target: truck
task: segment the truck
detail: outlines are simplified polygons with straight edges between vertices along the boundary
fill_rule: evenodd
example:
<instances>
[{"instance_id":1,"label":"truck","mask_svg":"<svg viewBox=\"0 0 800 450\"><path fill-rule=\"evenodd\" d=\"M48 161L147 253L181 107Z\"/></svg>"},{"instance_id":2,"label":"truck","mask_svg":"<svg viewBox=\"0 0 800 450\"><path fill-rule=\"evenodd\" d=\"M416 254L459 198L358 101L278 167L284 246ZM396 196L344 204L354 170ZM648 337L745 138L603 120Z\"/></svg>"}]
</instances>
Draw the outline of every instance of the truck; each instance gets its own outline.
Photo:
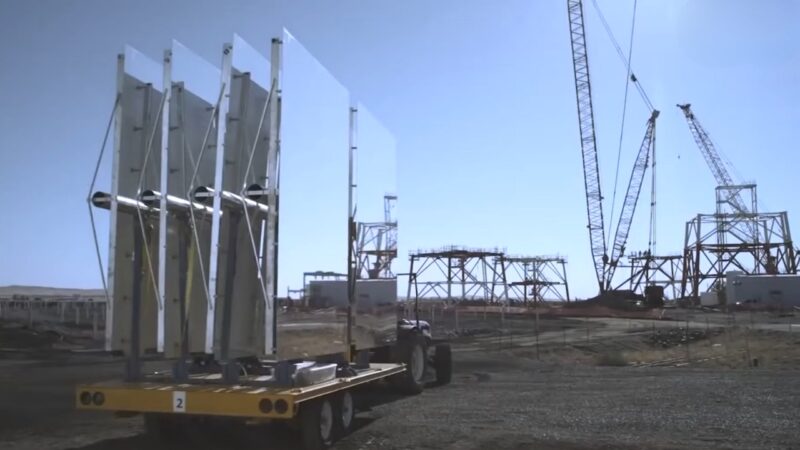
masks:
<instances>
[{"instance_id":1,"label":"truck","mask_svg":"<svg viewBox=\"0 0 800 450\"><path fill-rule=\"evenodd\" d=\"M421 393L428 381L447 384L452 378L452 354L448 343L434 339L430 325L416 317L400 318L396 277L387 272L381 279L359 279L354 167L357 109L350 106L320 108L316 103L339 85L329 80L298 82L306 69L326 77L327 73L287 31L271 42L269 62L238 36L223 46L221 68L208 63L174 40L160 64L129 47L117 59L117 93L87 201L107 300L105 351L125 355L125 371L121 379L77 385L74 402L79 410L143 416L146 433L157 441L171 441L224 428L279 422L292 423L307 450L325 448L351 430L357 402L366 385L381 384L411 395ZM317 148L329 157L339 148L313 134L315 123L339 123L338 114L349 115L349 163L348 182L347 277L344 285L330 286L337 298L283 307L277 298L279 222L283 239L304 224L287 220L294 211L305 210L302 221L328 224L328 216L312 217L317 210L301 188L310 182L304 171L317 155L303 154ZM108 268L104 268L92 208L109 210ZM112 129L114 145L110 191L95 190L97 176ZM315 165L319 178L339 166L322 162ZM293 127L298 131L294 138L281 141L282 132ZM292 49L284 67L284 42ZM282 116L284 106L294 113ZM320 238L306 233L300 239ZM207 81L219 79L209 90Z\"/></svg>"}]
</instances>

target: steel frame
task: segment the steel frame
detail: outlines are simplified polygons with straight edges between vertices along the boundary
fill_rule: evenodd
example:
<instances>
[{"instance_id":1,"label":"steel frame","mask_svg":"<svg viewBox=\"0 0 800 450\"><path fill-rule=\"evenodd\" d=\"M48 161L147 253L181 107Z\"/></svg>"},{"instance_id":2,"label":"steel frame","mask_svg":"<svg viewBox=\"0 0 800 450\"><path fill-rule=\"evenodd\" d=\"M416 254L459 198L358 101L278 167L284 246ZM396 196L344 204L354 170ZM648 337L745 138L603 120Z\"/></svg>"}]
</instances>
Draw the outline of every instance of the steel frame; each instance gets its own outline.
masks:
<instances>
[{"instance_id":1,"label":"steel frame","mask_svg":"<svg viewBox=\"0 0 800 450\"><path fill-rule=\"evenodd\" d=\"M795 248L794 252L795 256L795 269L800 268L800 247L796 248Z\"/></svg>"},{"instance_id":2,"label":"steel frame","mask_svg":"<svg viewBox=\"0 0 800 450\"><path fill-rule=\"evenodd\" d=\"M647 124L646 132L633 166L625 196L619 212L619 217L611 251L611 256L606 269L605 280L607 289L611 288L616 269L620 260L625 253L626 245L638 202L647 169L650 164L650 158L655 156L656 120L660 114L658 110L653 110ZM651 195L651 208L656 205ZM653 175L656 170L653 166Z\"/></svg>"},{"instance_id":3,"label":"steel frame","mask_svg":"<svg viewBox=\"0 0 800 450\"><path fill-rule=\"evenodd\" d=\"M536 256L530 257L520 256L516 257L504 256L502 258L507 278L510 301L522 302L527 306L530 300L535 305L546 299L571 302L566 272L566 259L559 256Z\"/></svg>"},{"instance_id":4,"label":"steel frame","mask_svg":"<svg viewBox=\"0 0 800 450\"><path fill-rule=\"evenodd\" d=\"M360 279L395 278L396 276L392 270L391 264L397 256L397 238L398 234L397 221L393 219L391 213L397 200L396 195L386 194L384 198L384 222L369 223L359 222L357 226L356 257L357 261L356 278Z\"/></svg>"},{"instance_id":5,"label":"steel frame","mask_svg":"<svg viewBox=\"0 0 800 450\"><path fill-rule=\"evenodd\" d=\"M758 213L756 209L756 185L733 185L717 187L717 214L700 214L686 223L683 270L683 279L681 283L681 296L698 299L702 290L714 287L720 288L728 271L736 270L748 274L796 274L798 264L791 236L787 212ZM742 193L749 195L752 212L742 212L741 199L731 205L731 198L743 198Z\"/></svg>"},{"instance_id":6,"label":"steel frame","mask_svg":"<svg viewBox=\"0 0 800 450\"><path fill-rule=\"evenodd\" d=\"M418 251L410 254L409 280L407 298L432 298L456 301L473 300L480 300L490 303L505 302L508 298L508 291L504 261L504 253L497 249L475 249L452 246L434 250Z\"/></svg>"},{"instance_id":7,"label":"steel frame","mask_svg":"<svg viewBox=\"0 0 800 450\"><path fill-rule=\"evenodd\" d=\"M681 296L680 288L683 275L683 255L651 255L647 252L639 252L628 257L628 264L624 267L629 269L629 276L621 282L615 285L615 290L629 289L633 292L644 293L644 287L652 285L663 286L666 298L675 300Z\"/></svg>"}]
</instances>

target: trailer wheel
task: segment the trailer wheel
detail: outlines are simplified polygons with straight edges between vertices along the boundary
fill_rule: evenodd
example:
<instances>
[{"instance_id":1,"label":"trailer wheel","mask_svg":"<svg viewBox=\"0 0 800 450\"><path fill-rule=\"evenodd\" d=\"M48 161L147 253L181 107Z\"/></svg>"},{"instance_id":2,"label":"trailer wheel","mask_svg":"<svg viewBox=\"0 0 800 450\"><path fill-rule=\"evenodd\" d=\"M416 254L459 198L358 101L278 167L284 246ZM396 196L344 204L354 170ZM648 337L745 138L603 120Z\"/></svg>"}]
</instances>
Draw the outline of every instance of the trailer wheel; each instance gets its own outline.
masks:
<instances>
[{"instance_id":1,"label":"trailer wheel","mask_svg":"<svg viewBox=\"0 0 800 450\"><path fill-rule=\"evenodd\" d=\"M336 415L335 425L337 434L340 436L344 436L348 434L352 426L355 413L355 409L353 397L349 390L344 390L337 395L334 402L334 412Z\"/></svg>"},{"instance_id":2,"label":"trailer wheel","mask_svg":"<svg viewBox=\"0 0 800 450\"><path fill-rule=\"evenodd\" d=\"M450 383L452 376L452 354L450 344L439 344L435 346L434 365L436 376L436 380L437 384L442 385Z\"/></svg>"},{"instance_id":3,"label":"trailer wheel","mask_svg":"<svg viewBox=\"0 0 800 450\"><path fill-rule=\"evenodd\" d=\"M406 364L405 371L391 378L392 382L401 392L412 395L422 393L424 386L423 382L427 359L427 355L424 338L418 334L414 333L408 335L402 339L398 340L395 349L394 362Z\"/></svg>"},{"instance_id":4,"label":"trailer wheel","mask_svg":"<svg viewBox=\"0 0 800 450\"><path fill-rule=\"evenodd\" d=\"M302 404L300 411L300 422L303 445L306 450L317 450L329 448L333 441L333 434L335 418L334 409L328 397L316 400L310 401Z\"/></svg>"}]
</instances>

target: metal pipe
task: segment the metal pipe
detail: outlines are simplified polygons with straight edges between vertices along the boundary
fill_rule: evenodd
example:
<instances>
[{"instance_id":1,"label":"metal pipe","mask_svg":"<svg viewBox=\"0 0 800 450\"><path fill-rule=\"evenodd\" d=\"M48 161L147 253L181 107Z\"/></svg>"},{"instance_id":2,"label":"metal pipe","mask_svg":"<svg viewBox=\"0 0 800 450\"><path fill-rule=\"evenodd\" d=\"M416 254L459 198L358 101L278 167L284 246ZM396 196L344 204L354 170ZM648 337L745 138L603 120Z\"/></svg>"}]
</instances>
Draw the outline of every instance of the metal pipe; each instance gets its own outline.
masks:
<instances>
[{"instance_id":1,"label":"metal pipe","mask_svg":"<svg viewBox=\"0 0 800 450\"><path fill-rule=\"evenodd\" d=\"M197 212L211 216L213 211L212 207L196 202L191 202L185 199L171 195L166 195L166 202L167 210L171 212L188 212L193 208ZM144 190L140 196L140 201L147 206L154 208L159 205L162 197L160 192L152 190Z\"/></svg>"},{"instance_id":2,"label":"metal pipe","mask_svg":"<svg viewBox=\"0 0 800 450\"><path fill-rule=\"evenodd\" d=\"M139 210L150 213L159 211L158 209L150 206L140 201L127 197L118 195L115 199L111 194L105 192L97 191L91 197L91 202L93 206L103 209L110 210L112 201L116 200L118 210L129 213L133 213Z\"/></svg>"},{"instance_id":3,"label":"metal pipe","mask_svg":"<svg viewBox=\"0 0 800 450\"><path fill-rule=\"evenodd\" d=\"M220 197L224 205L230 208L238 208L243 205L265 215L268 211L268 206L255 200L260 198L266 190L257 185L253 185L245 191L246 197L224 190L220 192ZM194 190L193 198L198 202L202 203L207 202L215 197L216 193L211 187L201 186Z\"/></svg>"}]
</instances>

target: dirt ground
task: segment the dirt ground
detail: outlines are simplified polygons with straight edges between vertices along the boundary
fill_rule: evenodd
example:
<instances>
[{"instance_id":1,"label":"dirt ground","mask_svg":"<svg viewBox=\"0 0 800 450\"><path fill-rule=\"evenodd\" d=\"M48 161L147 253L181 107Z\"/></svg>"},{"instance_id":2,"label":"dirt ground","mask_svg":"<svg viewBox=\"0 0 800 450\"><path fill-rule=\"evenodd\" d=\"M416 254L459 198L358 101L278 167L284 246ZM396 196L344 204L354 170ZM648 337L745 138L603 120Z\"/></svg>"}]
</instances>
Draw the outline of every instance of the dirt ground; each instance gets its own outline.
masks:
<instances>
[{"instance_id":1,"label":"dirt ground","mask_svg":"<svg viewBox=\"0 0 800 450\"><path fill-rule=\"evenodd\" d=\"M543 449L800 448L800 380L800 326L790 333L795 318L733 323L726 317L708 316L680 321L661 321L597 318L540 320L538 338L527 318L505 323L502 331L477 322L454 334L454 379L450 385L428 388L421 396L399 397L378 384L363 393L355 431L335 445L340 449ZM141 418L116 418L107 413L76 412L73 406L74 384L112 378L122 373L124 362L118 358L63 349L63 339L55 335L25 335L0 327L0 338L14 340L15 345L0 351L0 449L47 449L124 450L155 449L142 433ZM279 428L254 428L244 435L193 439L175 448L255 448L268 449L297 448L289 432ZM20 351L23 345L33 346L34 350Z\"/></svg>"}]
</instances>

